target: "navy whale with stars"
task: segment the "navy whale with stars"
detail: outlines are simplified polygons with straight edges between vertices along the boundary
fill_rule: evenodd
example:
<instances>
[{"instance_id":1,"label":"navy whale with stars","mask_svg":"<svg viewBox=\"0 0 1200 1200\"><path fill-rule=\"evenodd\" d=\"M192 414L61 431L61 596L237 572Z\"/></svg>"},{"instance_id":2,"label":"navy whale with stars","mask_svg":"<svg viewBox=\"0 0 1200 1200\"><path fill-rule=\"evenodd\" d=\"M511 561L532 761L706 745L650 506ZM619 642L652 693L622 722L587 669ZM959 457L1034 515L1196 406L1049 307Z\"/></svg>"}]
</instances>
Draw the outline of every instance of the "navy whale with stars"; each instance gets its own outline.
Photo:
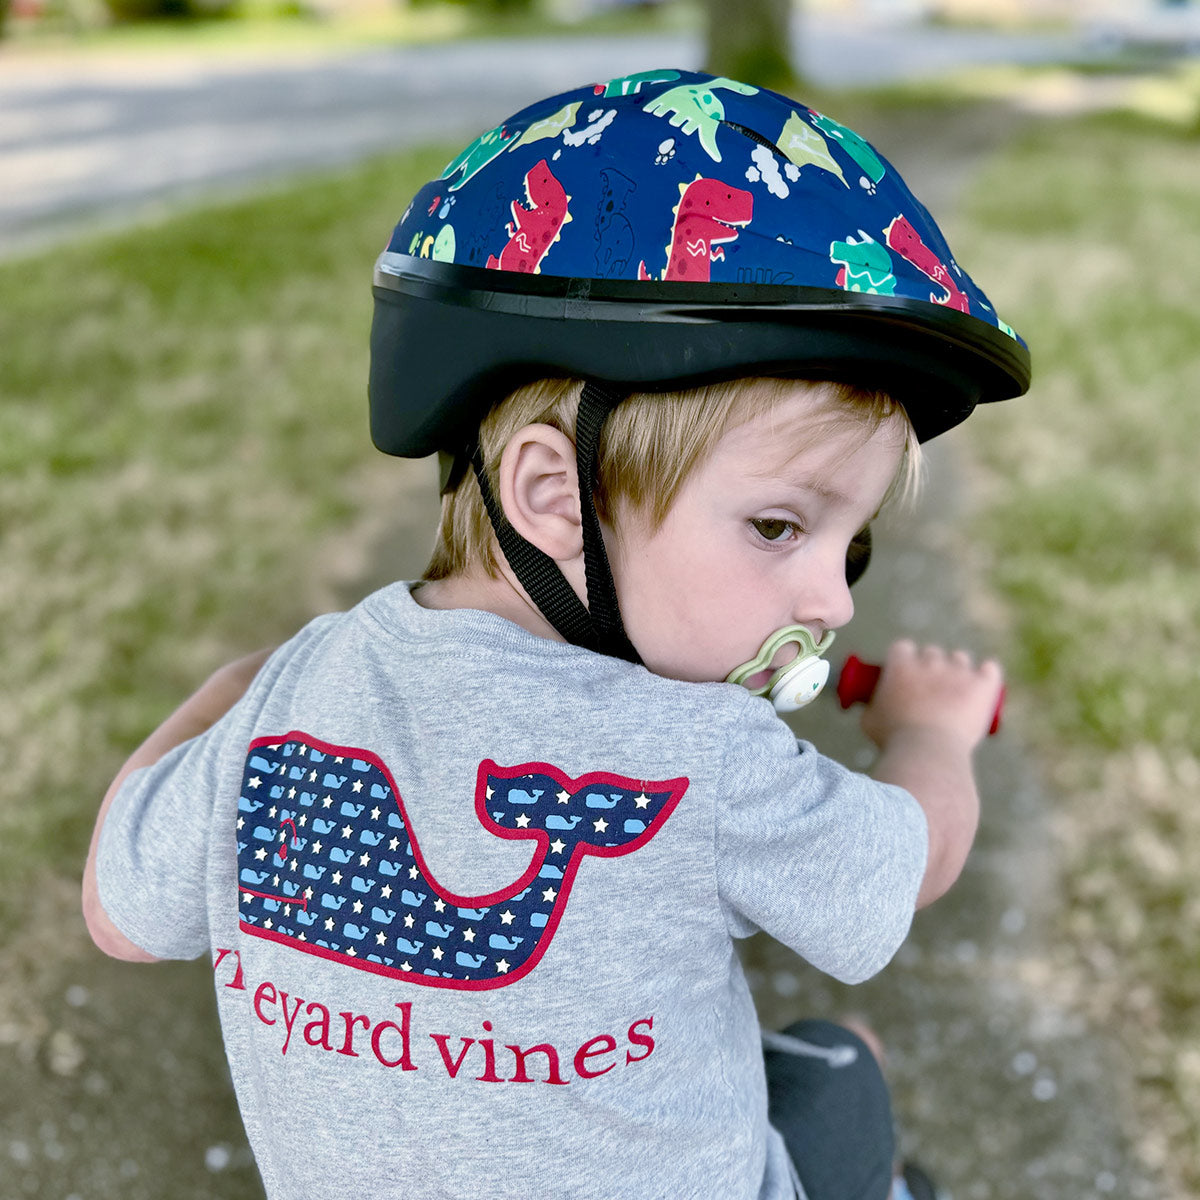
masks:
<instances>
[{"instance_id":1,"label":"navy whale with stars","mask_svg":"<svg viewBox=\"0 0 1200 1200\"><path fill-rule=\"evenodd\" d=\"M301 732L251 742L239 794L237 827L239 914L242 931L359 968L431 986L479 990L504 986L530 973L549 947L584 856L613 857L637 851L661 829L689 785L686 777L653 783L597 771L574 780L553 766L533 762L507 768L485 759L478 768L475 807L480 824L499 838L531 840L537 845L529 868L512 884L486 896L459 896L439 885L429 869L387 765L369 751L330 745Z\"/></svg>"}]
</instances>

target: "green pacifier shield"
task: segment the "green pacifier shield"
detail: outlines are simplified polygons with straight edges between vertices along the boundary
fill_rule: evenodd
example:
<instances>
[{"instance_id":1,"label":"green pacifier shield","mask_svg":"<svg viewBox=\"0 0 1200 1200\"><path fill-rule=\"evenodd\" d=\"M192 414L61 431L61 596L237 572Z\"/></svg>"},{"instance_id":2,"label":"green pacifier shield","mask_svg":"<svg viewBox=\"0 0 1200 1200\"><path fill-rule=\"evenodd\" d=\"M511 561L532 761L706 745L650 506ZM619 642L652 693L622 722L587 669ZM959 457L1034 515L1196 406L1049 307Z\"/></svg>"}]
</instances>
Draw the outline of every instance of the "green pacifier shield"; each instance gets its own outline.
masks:
<instances>
[{"instance_id":1,"label":"green pacifier shield","mask_svg":"<svg viewBox=\"0 0 1200 1200\"><path fill-rule=\"evenodd\" d=\"M826 633L818 645L809 630L801 625L793 625L777 631L766 640L754 659L734 669L726 678L726 682L744 685L748 679L770 669L777 654L789 644L796 644L797 655L786 664L774 670L767 681L759 687L750 689L753 695L769 697L779 712L793 711L815 698L828 678L829 666L820 659L832 644L835 636L832 630Z\"/></svg>"}]
</instances>

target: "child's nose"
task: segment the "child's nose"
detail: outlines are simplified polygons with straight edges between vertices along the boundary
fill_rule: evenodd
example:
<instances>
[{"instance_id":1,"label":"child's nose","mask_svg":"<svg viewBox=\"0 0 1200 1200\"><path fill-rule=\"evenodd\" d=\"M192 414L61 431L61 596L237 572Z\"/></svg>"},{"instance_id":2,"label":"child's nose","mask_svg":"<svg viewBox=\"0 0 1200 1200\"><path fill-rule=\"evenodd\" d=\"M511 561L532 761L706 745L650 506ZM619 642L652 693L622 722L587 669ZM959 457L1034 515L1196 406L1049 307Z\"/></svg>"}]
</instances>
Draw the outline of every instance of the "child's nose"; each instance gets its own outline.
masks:
<instances>
[{"instance_id":1,"label":"child's nose","mask_svg":"<svg viewBox=\"0 0 1200 1200\"><path fill-rule=\"evenodd\" d=\"M827 629L837 629L849 623L855 611L851 591L846 579L844 557L828 564L823 563L806 577L805 584L797 593L798 599L796 621L811 626L819 623Z\"/></svg>"}]
</instances>

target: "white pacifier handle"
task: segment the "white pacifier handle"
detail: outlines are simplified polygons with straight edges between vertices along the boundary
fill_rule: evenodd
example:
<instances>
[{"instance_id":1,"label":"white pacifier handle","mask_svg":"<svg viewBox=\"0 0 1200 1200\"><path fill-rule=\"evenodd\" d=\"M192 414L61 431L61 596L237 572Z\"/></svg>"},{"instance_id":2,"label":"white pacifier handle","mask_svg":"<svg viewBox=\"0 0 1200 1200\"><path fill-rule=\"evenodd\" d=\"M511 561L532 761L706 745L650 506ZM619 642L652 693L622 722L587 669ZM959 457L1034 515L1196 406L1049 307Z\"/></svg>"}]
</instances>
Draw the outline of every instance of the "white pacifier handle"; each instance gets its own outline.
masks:
<instances>
[{"instance_id":1,"label":"white pacifier handle","mask_svg":"<svg viewBox=\"0 0 1200 1200\"><path fill-rule=\"evenodd\" d=\"M818 696L828 679L830 672L830 663L815 655L810 655L795 660L773 676L767 694L777 712L782 714L795 711L807 705Z\"/></svg>"},{"instance_id":2,"label":"white pacifier handle","mask_svg":"<svg viewBox=\"0 0 1200 1200\"><path fill-rule=\"evenodd\" d=\"M790 644L797 646L797 654L793 660L773 671L766 683L751 690L753 694L769 698L780 714L796 711L814 700L826 683L830 672L829 664L821 657L833 643L834 633L828 630L818 645L805 625L792 625L776 631L765 642L754 659L736 668L726 678L727 682L743 684L749 679L768 670L781 649Z\"/></svg>"}]
</instances>

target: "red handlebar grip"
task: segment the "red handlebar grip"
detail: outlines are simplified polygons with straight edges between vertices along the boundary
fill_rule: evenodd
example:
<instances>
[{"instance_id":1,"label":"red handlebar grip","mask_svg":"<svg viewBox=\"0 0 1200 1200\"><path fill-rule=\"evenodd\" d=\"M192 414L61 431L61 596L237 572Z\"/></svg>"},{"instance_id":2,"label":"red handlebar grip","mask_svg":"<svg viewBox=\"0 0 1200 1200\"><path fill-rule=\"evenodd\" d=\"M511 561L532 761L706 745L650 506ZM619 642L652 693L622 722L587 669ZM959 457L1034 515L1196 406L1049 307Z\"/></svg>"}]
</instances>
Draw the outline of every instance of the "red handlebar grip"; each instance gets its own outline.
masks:
<instances>
[{"instance_id":1,"label":"red handlebar grip","mask_svg":"<svg viewBox=\"0 0 1200 1200\"><path fill-rule=\"evenodd\" d=\"M847 659L838 679L836 693L842 709L846 709L856 703L867 703L873 693L881 674L881 667L864 661L852 654Z\"/></svg>"},{"instance_id":2,"label":"red handlebar grip","mask_svg":"<svg viewBox=\"0 0 1200 1200\"><path fill-rule=\"evenodd\" d=\"M882 668L877 665L865 662L852 654L847 659L839 676L836 693L842 709L846 709L855 703L868 703L878 682ZM1002 687L989 730L989 735L995 735L1000 727L1006 692Z\"/></svg>"}]
</instances>

